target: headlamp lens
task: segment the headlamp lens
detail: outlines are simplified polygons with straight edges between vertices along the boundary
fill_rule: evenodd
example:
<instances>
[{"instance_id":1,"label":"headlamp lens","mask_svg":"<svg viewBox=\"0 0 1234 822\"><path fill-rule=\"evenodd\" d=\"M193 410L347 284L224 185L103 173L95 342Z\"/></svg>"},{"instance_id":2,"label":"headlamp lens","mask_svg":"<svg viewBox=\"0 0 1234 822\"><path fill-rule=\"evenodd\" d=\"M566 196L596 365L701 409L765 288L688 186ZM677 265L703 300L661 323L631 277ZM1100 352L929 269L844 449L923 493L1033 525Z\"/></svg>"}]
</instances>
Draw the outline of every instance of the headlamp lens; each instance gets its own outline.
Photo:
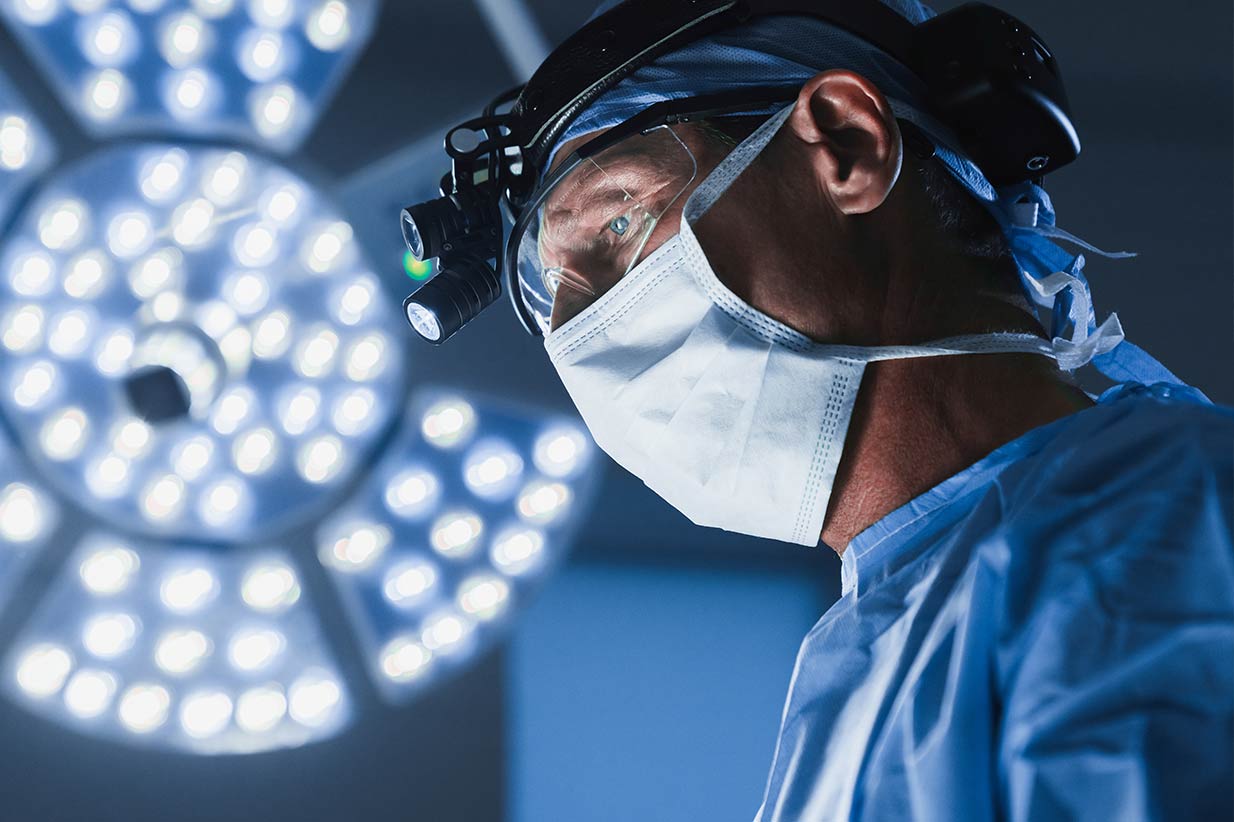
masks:
<instances>
[{"instance_id":1,"label":"headlamp lens","mask_svg":"<svg viewBox=\"0 0 1234 822\"><path fill-rule=\"evenodd\" d=\"M423 237L411 209L403 209L401 220L402 233L406 244L411 254L416 261L422 261L426 260Z\"/></svg>"},{"instance_id":2,"label":"headlamp lens","mask_svg":"<svg viewBox=\"0 0 1234 822\"><path fill-rule=\"evenodd\" d=\"M426 340L435 343L441 341L442 331L441 323L433 312L419 303L408 301L405 306L406 315L415 332Z\"/></svg>"}]
</instances>

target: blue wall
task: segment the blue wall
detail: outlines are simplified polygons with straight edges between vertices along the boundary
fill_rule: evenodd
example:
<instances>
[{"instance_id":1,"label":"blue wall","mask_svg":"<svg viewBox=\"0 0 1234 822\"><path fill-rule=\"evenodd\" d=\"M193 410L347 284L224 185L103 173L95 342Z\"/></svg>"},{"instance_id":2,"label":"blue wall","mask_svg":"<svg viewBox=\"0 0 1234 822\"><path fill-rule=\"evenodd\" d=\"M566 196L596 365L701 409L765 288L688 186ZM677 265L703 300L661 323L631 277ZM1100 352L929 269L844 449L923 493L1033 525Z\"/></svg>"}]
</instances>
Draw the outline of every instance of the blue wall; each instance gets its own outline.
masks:
<instances>
[{"instance_id":1,"label":"blue wall","mask_svg":"<svg viewBox=\"0 0 1234 822\"><path fill-rule=\"evenodd\" d=\"M510 770L508 794L510 822L565 820L609 821L751 820L760 803L795 654L801 639L825 609L834 580L808 577L800 570L759 571L753 562L749 568L637 568L591 564L572 567L555 577L522 622L509 650L507 706Z\"/></svg>"}]
</instances>

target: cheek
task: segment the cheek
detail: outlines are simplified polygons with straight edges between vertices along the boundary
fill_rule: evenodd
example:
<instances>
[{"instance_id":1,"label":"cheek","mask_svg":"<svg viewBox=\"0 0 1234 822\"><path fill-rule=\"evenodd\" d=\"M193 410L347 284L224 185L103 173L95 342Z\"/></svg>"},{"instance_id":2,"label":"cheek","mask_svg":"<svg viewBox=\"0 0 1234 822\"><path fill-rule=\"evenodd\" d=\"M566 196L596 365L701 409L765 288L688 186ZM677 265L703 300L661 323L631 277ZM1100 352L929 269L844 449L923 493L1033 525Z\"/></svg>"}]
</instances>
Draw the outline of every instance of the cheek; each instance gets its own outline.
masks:
<instances>
[{"instance_id":1,"label":"cheek","mask_svg":"<svg viewBox=\"0 0 1234 822\"><path fill-rule=\"evenodd\" d=\"M787 284L780 282L779 272L758 263L770 261L774 255L759 252L761 247L769 239L764 227L758 226L737 199L725 195L695 224L695 233L703 250L717 277L727 288L748 304L774 316L775 301L768 302Z\"/></svg>"},{"instance_id":2,"label":"cheek","mask_svg":"<svg viewBox=\"0 0 1234 822\"><path fill-rule=\"evenodd\" d=\"M636 262L640 263L649 257L679 232L681 216L682 211L680 205L676 205L660 217Z\"/></svg>"},{"instance_id":3,"label":"cheek","mask_svg":"<svg viewBox=\"0 0 1234 822\"><path fill-rule=\"evenodd\" d=\"M695 191L718 162L718 158L704 157L698 161L698 170L694 178L659 219L648 241L639 257L638 262L643 261L680 232L681 221L685 206Z\"/></svg>"},{"instance_id":4,"label":"cheek","mask_svg":"<svg viewBox=\"0 0 1234 822\"><path fill-rule=\"evenodd\" d=\"M596 298L570 288L563 285L558 291L553 303L550 321L550 330L557 329L586 309Z\"/></svg>"},{"instance_id":5,"label":"cheek","mask_svg":"<svg viewBox=\"0 0 1234 822\"><path fill-rule=\"evenodd\" d=\"M782 192L761 188L753 176L740 177L731 189L695 224L696 235L718 280L741 300L762 313L815 340L827 341L835 316L843 301L836 299L836 291L841 285L823 250L822 240L831 227L813 217L810 209L796 208L782 197Z\"/></svg>"}]
</instances>

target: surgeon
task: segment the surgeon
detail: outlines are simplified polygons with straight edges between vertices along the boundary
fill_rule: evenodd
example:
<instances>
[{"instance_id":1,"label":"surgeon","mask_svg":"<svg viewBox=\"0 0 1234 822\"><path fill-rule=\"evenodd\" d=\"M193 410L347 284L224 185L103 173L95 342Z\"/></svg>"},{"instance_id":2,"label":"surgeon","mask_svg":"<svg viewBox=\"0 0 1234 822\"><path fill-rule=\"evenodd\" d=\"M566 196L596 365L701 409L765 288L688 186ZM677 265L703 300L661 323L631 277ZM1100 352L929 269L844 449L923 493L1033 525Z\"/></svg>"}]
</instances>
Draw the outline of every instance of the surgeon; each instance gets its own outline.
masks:
<instances>
[{"instance_id":1,"label":"surgeon","mask_svg":"<svg viewBox=\"0 0 1234 822\"><path fill-rule=\"evenodd\" d=\"M842 596L806 636L797 659L758 820L1230 820L1234 811L1234 418L1127 341L1114 315L1097 324L1080 250L1105 254L1061 230L1040 180L996 187L966 153L959 138L929 114L917 79L876 45L815 17L764 17L724 28L661 54L590 102L556 135L542 179L550 182L515 229L522 303L538 325L549 357L597 441L612 457L699 525L836 550L841 559ZM788 99L640 128L622 126L658 103L770 84L792 87ZM1114 383L1099 396L1082 391L1071 374L1093 364ZM915 25L933 14L914 0L887 0L885 6Z\"/></svg>"}]
</instances>

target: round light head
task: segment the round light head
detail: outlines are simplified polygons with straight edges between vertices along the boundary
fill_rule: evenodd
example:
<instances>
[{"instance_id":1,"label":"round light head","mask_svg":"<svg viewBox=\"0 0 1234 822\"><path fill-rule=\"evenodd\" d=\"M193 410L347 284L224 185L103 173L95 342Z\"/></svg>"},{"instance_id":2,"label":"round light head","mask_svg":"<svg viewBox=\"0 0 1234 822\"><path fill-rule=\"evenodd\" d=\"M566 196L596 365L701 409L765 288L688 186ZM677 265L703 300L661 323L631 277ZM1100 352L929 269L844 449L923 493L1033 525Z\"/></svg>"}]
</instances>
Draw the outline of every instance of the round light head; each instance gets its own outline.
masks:
<instances>
[{"instance_id":1,"label":"round light head","mask_svg":"<svg viewBox=\"0 0 1234 822\"><path fill-rule=\"evenodd\" d=\"M405 313L413 328L426 341L439 345L449 339L498 299L501 293L501 285L494 267L485 259L465 255L450 260L429 280L404 301Z\"/></svg>"},{"instance_id":2,"label":"round light head","mask_svg":"<svg viewBox=\"0 0 1234 822\"><path fill-rule=\"evenodd\" d=\"M430 309L408 297L404 306L407 318L413 329L425 340L432 343L442 342L443 331L441 323L435 313Z\"/></svg>"},{"instance_id":3,"label":"round light head","mask_svg":"<svg viewBox=\"0 0 1234 822\"><path fill-rule=\"evenodd\" d=\"M106 520L185 539L207 530L213 540L243 540L307 514L364 464L351 456L372 447L399 411L397 396L405 364L385 332L399 308L377 298L380 289L349 224L323 195L277 163L241 150L131 143L94 153L52 180L0 246L0 342L5 354L0 410L22 439L37 442L51 482ZM112 432L134 417L142 421L117 442Z\"/></svg>"}]
</instances>

